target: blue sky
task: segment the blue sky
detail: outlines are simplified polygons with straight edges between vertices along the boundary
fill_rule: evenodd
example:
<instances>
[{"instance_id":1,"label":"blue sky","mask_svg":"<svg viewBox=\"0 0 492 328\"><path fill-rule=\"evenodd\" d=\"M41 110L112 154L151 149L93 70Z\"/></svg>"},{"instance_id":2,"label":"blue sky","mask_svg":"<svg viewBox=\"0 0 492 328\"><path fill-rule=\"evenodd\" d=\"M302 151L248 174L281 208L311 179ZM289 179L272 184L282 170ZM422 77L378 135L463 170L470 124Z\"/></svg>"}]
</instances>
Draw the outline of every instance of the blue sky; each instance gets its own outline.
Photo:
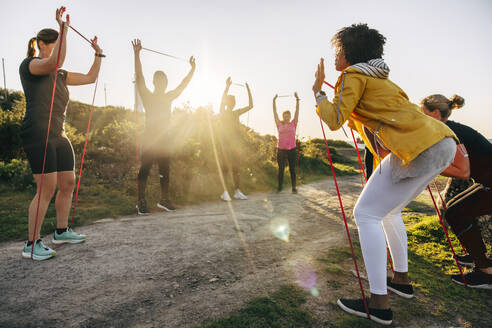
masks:
<instances>
[{"instance_id":1,"label":"blue sky","mask_svg":"<svg viewBox=\"0 0 492 328\"><path fill-rule=\"evenodd\" d=\"M284 94L298 91L301 98L300 122L298 131L301 136L321 136L319 122L314 112L314 100L311 89L315 67L320 57L325 57L327 81L335 81L338 75L333 66L333 51L329 42L332 36L339 28L358 22L366 22L388 38L384 57L391 69L390 78L402 88L415 103L429 94L441 93L447 96L456 93L465 98L466 106L453 114L452 119L473 127L488 137L492 137L492 99L489 95L492 84L492 66L487 64L489 56L492 52L492 1L486 1L304 1L225 1L221 0L201 1L113 1L19 1L3 0L2 12L7 14L0 24L3 39L0 56L6 59L7 88L21 90L17 67L25 56L28 39L45 27L56 27L54 12L57 6L64 5L68 8L73 26L88 36L97 34L102 48L108 56L103 62L96 104L104 105L104 83L107 88L108 104L133 107L133 54L130 43L131 38L142 38L143 46L183 57L194 55L197 59L197 71L189 87L173 105L178 106L188 101L194 106L212 104L217 109L227 76L238 82L248 81L252 89L255 106L249 117L250 126L262 133L275 133L270 101L275 93ZM147 83L151 85L153 71L160 69L167 72L171 87L176 85L189 69L189 64L148 53L142 53L142 60ZM64 68L71 71L87 71L92 61L93 53L88 44L73 33L69 33L67 58ZM90 103L92 86L71 87L71 99ZM279 102L279 110L294 109L294 98L282 98ZM238 96L238 106L247 103L245 90L234 86L232 91ZM328 137L345 139L342 132L329 132Z\"/></svg>"}]
</instances>

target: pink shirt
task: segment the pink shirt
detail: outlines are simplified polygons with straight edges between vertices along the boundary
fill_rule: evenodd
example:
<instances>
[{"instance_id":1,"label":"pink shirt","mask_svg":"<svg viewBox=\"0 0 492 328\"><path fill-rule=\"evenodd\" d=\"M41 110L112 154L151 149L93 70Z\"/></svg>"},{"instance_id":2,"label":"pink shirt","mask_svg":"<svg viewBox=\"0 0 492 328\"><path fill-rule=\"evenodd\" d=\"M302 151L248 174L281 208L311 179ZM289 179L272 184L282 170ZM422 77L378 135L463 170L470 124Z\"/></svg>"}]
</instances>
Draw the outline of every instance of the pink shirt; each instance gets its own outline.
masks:
<instances>
[{"instance_id":1,"label":"pink shirt","mask_svg":"<svg viewBox=\"0 0 492 328\"><path fill-rule=\"evenodd\" d=\"M278 127L277 125L279 135L278 142L278 147L279 149L288 150L295 148L296 148L296 125L295 121L291 121L290 123L285 123L279 122Z\"/></svg>"}]
</instances>

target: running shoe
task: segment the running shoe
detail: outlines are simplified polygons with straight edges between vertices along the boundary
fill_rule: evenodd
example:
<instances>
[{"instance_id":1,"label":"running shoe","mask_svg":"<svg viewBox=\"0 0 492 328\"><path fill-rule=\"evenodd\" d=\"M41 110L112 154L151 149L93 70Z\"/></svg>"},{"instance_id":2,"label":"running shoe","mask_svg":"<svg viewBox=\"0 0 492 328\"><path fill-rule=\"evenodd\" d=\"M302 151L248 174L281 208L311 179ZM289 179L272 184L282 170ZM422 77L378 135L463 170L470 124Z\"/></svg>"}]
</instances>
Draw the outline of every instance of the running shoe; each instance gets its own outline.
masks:
<instances>
[{"instance_id":1,"label":"running shoe","mask_svg":"<svg viewBox=\"0 0 492 328\"><path fill-rule=\"evenodd\" d=\"M52 242L52 243L56 244L69 243L74 243L72 244L80 243L84 242L86 239L86 235L82 234L75 233L71 228L67 228L63 233L60 234L59 235L55 229L54 236Z\"/></svg>"},{"instance_id":2,"label":"running shoe","mask_svg":"<svg viewBox=\"0 0 492 328\"><path fill-rule=\"evenodd\" d=\"M57 252L48 247L44 245L41 239L39 239L35 241L35 242L28 246L26 240L22 255L23 258L31 258L31 252L33 253L32 255L34 260L45 260L55 256ZM34 250L32 250L32 249L34 245Z\"/></svg>"},{"instance_id":3,"label":"running shoe","mask_svg":"<svg viewBox=\"0 0 492 328\"><path fill-rule=\"evenodd\" d=\"M340 308L346 312L360 317L367 318L367 314L365 308L363 299L338 299L337 303L340 307ZM371 320L383 325L390 325L392 322L393 314L391 309L377 309L369 308L370 320ZM369 299L366 299L367 304L369 304Z\"/></svg>"},{"instance_id":4,"label":"running shoe","mask_svg":"<svg viewBox=\"0 0 492 328\"><path fill-rule=\"evenodd\" d=\"M219 197L223 200L228 202L232 200L228 192L229 191L224 191L224 193Z\"/></svg>"},{"instance_id":5,"label":"running shoe","mask_svg":"<svg viewBox=\"0 0 492 328\"><path fill-rule=\"evenodd\" d=\"M293 188L292 190L292 194L297 194L298 192L296 188Z\"/></svg>"},{"instance_id":6,"label":"running shoe","mask_svg":"<svg viewBox=\"0 0 492 328\"><path fill-rule=\"evenodd\" d=\"M147 205L145 199L141 199L143 200L139 200L137 205L136 206L137 211L138 215L147 215L151 213L148 210Z\"/></svg>"},{"instance_id":7,"label":"running shoe","mask_svg":"<svg viewBox=\"0 0 492 328\"><path fill-rule=\"evenodd\" d=\"M176 209L174 205L168 200L162 200L157 203L157 207L162 209L168 212L174 212Z\"/></svg>"},{"instance_id":8,"label":"running shoe","mask_svg":"<svg viewBox=\"0 0 492 328\"><path fill-rule=\"evenodd\" d=\"M474 266L474 261L471 255L470 254L467 254L463 255L456 255L456 260L457 260L459 264L466 266Z\"/></svg>"},{"instance_id":9,"label":"running shoe","mask_svg":"<svg viewBox=\"0 0 492 328\"><path fill-rule=\"evenodd\" d=\"M387 277L387 289L404 298L408 299L413 298L414 294L413 286L410 284L401 284L393 283L391 277Z\"/></svg>"},{"instance_id":10,"label":"running shoe","mask_svg":"<svg viewBox=\"0 0 492 328\"><path fill-rule=\"evenodd\" d=\"M236 189L234 196L235 199L243 200L247 200L248 198L247 196L242 193L239 189Z\"/></svg>"},{"instance_id":11,"label":"running shoe","mask_svg":"<svg viewBox=\"0 0 492 328\"><path fill-rule=\"evenodd\" d=\"M492 289L492 275L484 273L484 272L477 268L472 271L465 274L464 273L464 277L466 281L467 287L481 289ZM465 285L462 278L461 274L451 276L452 281L460 285Z\"/></svg>"}]
</instances>

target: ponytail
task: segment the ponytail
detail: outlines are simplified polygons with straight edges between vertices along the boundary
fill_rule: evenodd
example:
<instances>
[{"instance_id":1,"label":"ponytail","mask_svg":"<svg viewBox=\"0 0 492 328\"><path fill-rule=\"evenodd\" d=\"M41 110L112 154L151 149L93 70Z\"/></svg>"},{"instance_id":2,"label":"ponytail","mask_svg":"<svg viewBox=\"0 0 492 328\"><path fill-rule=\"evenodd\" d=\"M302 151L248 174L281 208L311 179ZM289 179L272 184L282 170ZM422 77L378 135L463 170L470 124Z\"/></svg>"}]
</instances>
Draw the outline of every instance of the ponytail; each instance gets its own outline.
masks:
<instances>
[{"instance_id":1,"label":"ponytail","mask_svg":"<svg viewBox=\"0 0 492 328\"><path fill-rule=\"evenodd\" d=\"M462 108L465 102L464 98L455 94L449 98L450 106L450 107L452 110Z\"/></svg>"},{"instance_id":2,"label":"ponytail","mask_svg":"<svg viewBox=\"0 0 492 328\"><path fill-rule=\"evenodd\" d=\"M27 58L28 57L30 58L35 56L36 55L36 51L35 47L36 43L36 37L32 37L28 42Z\"/></svg>"}]
</instances>

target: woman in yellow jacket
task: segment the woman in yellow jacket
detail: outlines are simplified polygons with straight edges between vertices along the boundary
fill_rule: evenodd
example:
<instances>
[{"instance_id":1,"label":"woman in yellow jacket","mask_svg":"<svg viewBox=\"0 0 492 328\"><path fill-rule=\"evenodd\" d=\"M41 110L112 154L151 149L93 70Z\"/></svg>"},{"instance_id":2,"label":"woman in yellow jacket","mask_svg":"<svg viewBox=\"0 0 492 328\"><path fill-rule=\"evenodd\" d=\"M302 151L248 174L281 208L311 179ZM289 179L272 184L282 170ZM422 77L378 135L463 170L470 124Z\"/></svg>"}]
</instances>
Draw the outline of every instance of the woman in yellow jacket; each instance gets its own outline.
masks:
<instances>
[{"instance_id":1,"label":"woman in yellow jacket","mask_svg":"<svg viewBox=\"0 0 492 328\"><path fill-rule=\"evenodd\" d=\"M371 297L369 304L370 319L382 324L392 324L392 313L388 303L387 288L406 298L413 298L413 289L408 278L408 265L406 229L401 217L401 211L413 199L424 190L427 185L453 162L457 147L454 133L444 123L431 119L421 112L418 106L411 103L406 95L398 86L388 79L389 69L382 58L386 38L376 30L371 29L365 24L355 24L341 29L332 39L332 43L336 50L335 66L338 71L342 72L335 88L335 95L331 103L321 90L324 79L324 64L322 58L319 64L313 89L317 103L317 113L331 130L341 129L346 120L363 138L365 143L380 163L373 173L355 205L354 215L358 228L361 247L370 287ZM362 299L338 299L338 305L347 312L364 317L366 313ZM392 255L395 271L394 278L387 277L386 238ZM381 162L382 152L389 153ZM459 168L450 168L458 173Z\"/></svg>"}]
</instances>

